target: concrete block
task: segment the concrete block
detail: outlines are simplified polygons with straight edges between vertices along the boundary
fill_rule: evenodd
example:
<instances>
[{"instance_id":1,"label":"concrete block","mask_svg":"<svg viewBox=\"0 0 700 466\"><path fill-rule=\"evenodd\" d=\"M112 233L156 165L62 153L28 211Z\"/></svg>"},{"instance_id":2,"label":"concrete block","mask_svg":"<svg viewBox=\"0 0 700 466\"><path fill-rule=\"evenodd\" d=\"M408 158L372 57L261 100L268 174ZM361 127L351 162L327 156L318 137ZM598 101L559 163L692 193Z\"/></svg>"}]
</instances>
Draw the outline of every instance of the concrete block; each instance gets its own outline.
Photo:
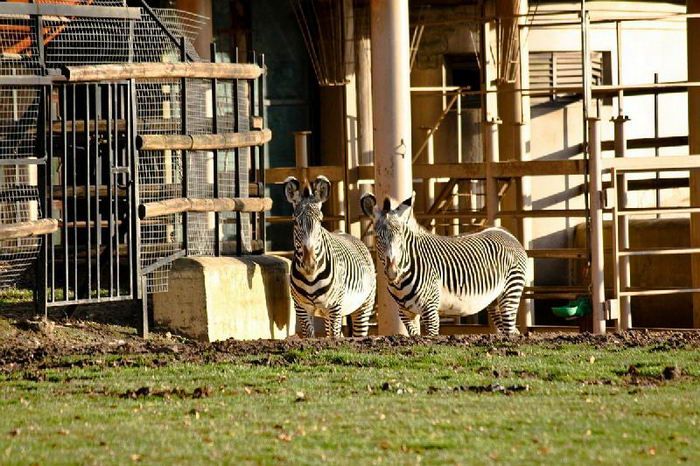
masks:
<instances>
[{"instance_id":1,"label":"concrete block","mask_svg":"<svg viewBox=\"0 0 700 466\"><path fill-rule=\"evenodd\" d=\"M211 342L230 338L243 339L276 339L285 338L294 334L296 320L289 286L290 260L272 256L244 256L240 257L188 257L175 260L169 275L168 292L153 294L154 322L180 334L197 340Z\"/></svg>"}]
</instances>

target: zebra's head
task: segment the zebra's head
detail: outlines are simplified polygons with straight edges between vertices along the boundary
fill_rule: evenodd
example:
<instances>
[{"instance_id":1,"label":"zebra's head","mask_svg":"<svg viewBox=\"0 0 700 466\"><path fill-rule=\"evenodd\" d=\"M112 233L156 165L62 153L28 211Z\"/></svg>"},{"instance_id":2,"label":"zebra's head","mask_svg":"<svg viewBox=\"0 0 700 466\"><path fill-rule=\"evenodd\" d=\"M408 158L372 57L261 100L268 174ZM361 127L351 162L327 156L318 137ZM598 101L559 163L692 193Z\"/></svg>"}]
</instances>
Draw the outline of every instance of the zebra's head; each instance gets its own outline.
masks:
<instances>
[{"instance_id":1,"label":"zebra's head","mask_svg":"<svg viewBox=\"0 0 700 466\"><path fill-rule=\"evenodd\" d=\"M295 258L299 260L305 272L312 275L315 271L321 250L320 234L323 228L321 222L323 218L322 205L329 197L331 185L329 180L324 176L318 176L309 186L308 182L302 187L300 182L295 178L290 176L285 180L284 189L286 198L293 205L294 229L293 233L294 237Z\"/></svg>"},{"instance_id":2,"label":"zebra's head","mask_svg":"<svg viewBox=\"0 0 700 466\"><path fill-rule=\"evenodd\" d=\"M409 265L408 255L406 251L406 236L409 230L412 219L412 207L415 194L399 204L396 208L392 209L392 202L389 196L385 198L382 207L377 206L375 195L366 192L361 199L362 211L369 217L374 219L374 225L376 237L376 246L378 254L383 263L385 274L390 283L394 283L400 280L407 270Z\"/></svg>"}]
</instances>

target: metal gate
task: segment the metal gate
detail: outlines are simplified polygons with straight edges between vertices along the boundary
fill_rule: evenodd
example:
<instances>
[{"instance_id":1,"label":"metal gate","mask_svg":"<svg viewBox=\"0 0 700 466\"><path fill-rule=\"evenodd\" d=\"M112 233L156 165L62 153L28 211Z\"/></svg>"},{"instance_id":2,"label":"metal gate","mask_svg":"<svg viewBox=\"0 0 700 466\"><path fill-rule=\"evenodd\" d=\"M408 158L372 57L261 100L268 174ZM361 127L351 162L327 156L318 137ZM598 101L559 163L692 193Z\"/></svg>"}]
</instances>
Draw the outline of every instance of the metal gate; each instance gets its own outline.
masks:
<instances>
[{"instance_id":1,"label":"metal gate","mask_svg":"<svg viewBox=\"0 0 700 466\"><path fill-rule=\"evenodd\" d=\"M47 217L59 220L59 230L46 238L39 263L45 266L39 273L39 305L45 307L136 299L140 297L138 266L138 227L136 223L137 189L134 173L136 168L134 115L135 110L133 81L101 83L61 84L46 87L43 105L46 116L44 132L46 164L40 167L40 194Z\"/></svg>"}]
</instances>

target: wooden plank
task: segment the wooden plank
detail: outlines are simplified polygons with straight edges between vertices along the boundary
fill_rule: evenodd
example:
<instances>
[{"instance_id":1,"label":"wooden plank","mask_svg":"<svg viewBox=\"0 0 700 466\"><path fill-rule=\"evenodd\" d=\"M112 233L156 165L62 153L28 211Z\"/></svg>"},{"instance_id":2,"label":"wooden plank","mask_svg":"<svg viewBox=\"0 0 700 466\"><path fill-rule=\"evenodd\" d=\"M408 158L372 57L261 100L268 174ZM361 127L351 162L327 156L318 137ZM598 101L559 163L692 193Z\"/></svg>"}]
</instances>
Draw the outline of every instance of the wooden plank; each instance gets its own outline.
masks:
<instances>
[{"instance_id":1,"label":"wooden plank","mask_svg":"<svg viewBox=\"0 0 700 466\"><path fill-rule=\"evenodd\" d=\"M4 224L0 224L0 240L17 239L43 235L52 233L58 230L59 222L54 219L41 219L32 221Z\"/></svg>"},{"instance_id":2,"label":"wooden plank","mask_svg":"<svg viewBox=\"0 0 700 466\"><path fill-rule=\"evenodd\" d=\"M142 135L138 135L136 139L136 145L138 150L202 150L231 149L245 147L258 146L266 143L270 141L272 136L271 130L267 129L252 131L235 133L183 135L170 135L164 134Z\"/></svg>"},{"instance_id":3,"label":"wooden plank","mask_svg":"<svg viewBox=\"0 0 700 466\"><path fill-rule=\"evenodd\" d=\"M627 139L627 149L640 149L662 147L671 147L684 146L688 145L688 136L668 136L670 137L648 138ZM601 143L602 150L614 150L614 140L608 140Z\"/></svg>"},{"instance_id":4,"label":"wooden plank","mask_svg":"<svg viewBox=\"0 0 700 466\"><path fill-rule=\"evenodd\" d=\"M101 81L116 81L128 79L146 80L153 79L169 79L190 78L213 79L244 79L249 80L258 78L263 72L262 68L255 64L192 62L186 63L132 63L74 66L63 66L62 71L67 81L72 82Z\"/></svg>"},{"instance_id":5,"label":"wooden plank","mask_svg":"<svg viewBox=\"0 0 700 466\"><path fill-rule=\"evenodd\" d=\"M563 259L583 259L587 257L589 251L585 248L552 248L548 249L530 249L526 251L530 258L540 258Z\"/></svg>"},{"instance_id":6,"label":"wooden plank","mask_svg":"<svg viewBox=\"0 0 700 466\"><path fill-rule=\"evenodd\" d=\"M585 161L581 159L575 160L556 160L510 161L494 163L494 176L501 178L516 178L526 176L541 176L564 175L583 175L585 172Z\"/></svg>"},{"instance_id":7,"label":"wooden plank","mask_svg":"<svg viewBox=\"0 0 700 466\"><path fill-rule=\"evenodd\" d=\"M306 168L308 178L311 180L320 175L325 176L332 182L344 181L344 171L342 166L335 166L330 165L326 166L314 166ZM302 170L295 167L285 167L281 168L270 168L265 170L265 180L267 184L274 184L283 183L286 178L290 176L296 177L300 179L302 178Z\"/></svg>"},{"instance_id":8,"label":"wooden plank","mask_svg":"<svg viewBox=\"0 0 700 466\"><path fill-rule=\"evenodd\" d=\"M269 198L223 198L209 199L187 198L177 198L154 202L141 204L138 209L140 219L144 220L160 216L186 212L260 212L270 210L272 206L272 200Z\"/></svg>"},{"instance_id":9,"label":"wooden plank","mask_svg":"<svg viewBox=\"0 0 700 466\"><path fill-rule=\"evenodd\" d=\"M691 155L689 156L672 156L650 157L639 157L619 158L603 159L602 164L604 169L608 169L615 168L618 172L641 171L686 170L700 168L700 157Z\"/></svg>"}]
</instances>

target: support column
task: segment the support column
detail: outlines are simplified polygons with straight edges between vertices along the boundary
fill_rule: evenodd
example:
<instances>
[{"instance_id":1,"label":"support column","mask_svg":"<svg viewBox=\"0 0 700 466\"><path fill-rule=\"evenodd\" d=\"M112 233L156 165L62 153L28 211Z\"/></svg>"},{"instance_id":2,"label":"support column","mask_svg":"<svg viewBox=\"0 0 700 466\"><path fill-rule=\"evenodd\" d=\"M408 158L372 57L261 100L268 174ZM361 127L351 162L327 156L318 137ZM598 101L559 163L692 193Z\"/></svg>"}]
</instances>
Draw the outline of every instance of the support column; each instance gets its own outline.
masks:
<instances>
[{"instance_id":1,"label":"support column","mask_svg":"<svg viewBox=\"0 0 700 466\"><path fill-rule=\"evenodd\" d=\"M592 295L591 299L592 308L593 334L604 334L606 330L605 305L604 270L603 222L602 189L602 166L600 128L600 120L596 118L588 118L588 132L590 179L590 201L591 231L590 235L591 263L590 275Z\"/></svg>"},{"instance_id":2,"label":"support column","mask_svg":"<svg viewBox=\"0 0 700 466\"><path fill-rule=\"evenodd\" d=\"M700 18L687 18L687 25L688 81L700 81ZM700 155L700 88L692 87L688 89L689 147L689 154L694 155ZM690 176L690 206L700 206L700 171L691 169ZM691 236L690 241L691 247L700 247L700 214L691 214L690 231ZM691 254L692 288L700 288L700 254ZM700 294L695 293L693 297L693 324L694 328L700 328ZM687 14L700 14L700 0L687 0Z\"/></svg>"},{"instance_id":3,"label":"support column","mask_svg":"<svg viewBox=\"0 0 700 466\"><path fill-rule=\"evenodd\" d=\"M373 88L382 91L372 93L373 110L375 158L375 190L379 205L383 204L383 200L387 195L399 203L412 195L411 104L410 96L409 31L408 0L371 0L372 73ZM378 274L378 312L377 316L379 335L404 334L405 329L399 320L397 306L387 290L387 282L382 272Z\"/></svg>"},{"instance_id":4,"label":"support column","mask_svg":"<svg viewBox=\"0 0 700 466\"><path fill-rule=\"evenodd\" d=\"M614 128L615 158L624 158L626 155L626 139L624 131L624 125L629 119L621 113L613 119ZM619 299L620 316L618 325L621 330L627 330L632 327L631 310L631 297L622 295ZM613 218L612 222L619 221L619 242L618 247L620 251L629 248L629 218L626 216L622 216L617 219ZM625 173L616 175L617 195L617 205L619 209L625 208L627 203L627 182ZM620 286L623 291L630 286L630 280L631 276L630 265L628 256L621 256L618 271L620 275ZM612 260L617 260L614 256Z\"/></svg>"},{"instance_id":5,"label":"support column","mask_svg":"<svg viewBox=\"0 0 700 466\"><path fill-rule=\"evenodd\" d=\"M176 0L175 4L175 8L206 17L208 20L204 22L203 26L193 45L197 53L203 60L208 61L211 59L210 54L210 45L213 40L213 21L212 0Z\"/></svg>"}]
</instances>

